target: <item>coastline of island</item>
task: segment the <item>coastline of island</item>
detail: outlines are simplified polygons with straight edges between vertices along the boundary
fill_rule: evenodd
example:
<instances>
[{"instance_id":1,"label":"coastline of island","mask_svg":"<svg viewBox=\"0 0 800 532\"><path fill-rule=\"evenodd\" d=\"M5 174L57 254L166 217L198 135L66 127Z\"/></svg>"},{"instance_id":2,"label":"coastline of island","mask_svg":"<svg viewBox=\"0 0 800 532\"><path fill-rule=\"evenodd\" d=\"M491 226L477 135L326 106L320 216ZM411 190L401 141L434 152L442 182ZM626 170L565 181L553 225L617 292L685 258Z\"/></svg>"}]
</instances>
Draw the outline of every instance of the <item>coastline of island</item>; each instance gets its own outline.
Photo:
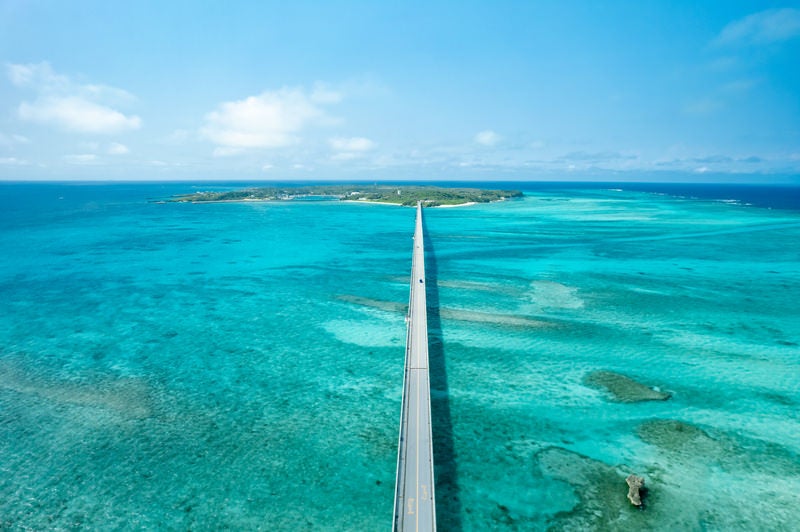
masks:
<instances>
[{"instance_id":1,"label":"coastline of island","mask_svg":"<svg viewBox=\"0 0 800 532\"><path fill-rule=\"evenodd\" d=\"M522 197L522 192L518 190L504 190L455 187L441 187L429 185L399 185L385 184L365 185L323 185L309 186L305 185L276 187L255 187L219 192L207 191L171 197L168 202L193 203L218 203L327 200L357 203L369 203L416 207L417 202L421 202L426 207L451 207L464 206L501 201Z\"/></svg>"}]
</instances>

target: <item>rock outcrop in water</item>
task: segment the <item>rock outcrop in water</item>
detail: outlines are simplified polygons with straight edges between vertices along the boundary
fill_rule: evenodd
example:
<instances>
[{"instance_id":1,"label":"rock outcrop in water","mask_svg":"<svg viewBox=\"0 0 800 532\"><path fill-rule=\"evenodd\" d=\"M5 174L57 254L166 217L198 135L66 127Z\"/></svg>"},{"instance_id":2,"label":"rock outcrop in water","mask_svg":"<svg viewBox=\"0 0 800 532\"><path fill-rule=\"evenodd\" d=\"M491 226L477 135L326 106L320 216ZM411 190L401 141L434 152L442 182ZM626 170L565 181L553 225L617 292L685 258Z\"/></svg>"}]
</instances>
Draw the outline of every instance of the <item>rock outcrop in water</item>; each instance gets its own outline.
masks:
<instances>
[{"instance_id":1,"label":"rock outcrop in water","mask_svg":"<svg viewBox=\"0 0 800 532\"><path fill-rule=\"evenodd\" d=\"M536 453L534 459L539 472L546 477L568 483L572 486L577 502L570 510L559 512L548 525L547 529L553 531L598 530L635 530L651 528L648 521L651 517L648 513L635 511L622 495L619 487L625 475L620 469L578 453L559 447L548 447Z\"/></svg>"},{"instance_id":2,"label":"rock outcrop in water","mask_svg":"<svg viewBox=\"0 0 800 532\"><path fill-rule=\"evenodd\" d=\"M643 478L635 475L636 474L631 474L626 478L626 482L629 488L627 497L634 506L642 506L641 491L644 487L645 482Z\"/></svg>"},{"instance_id":3,"label":"rock outcrop in water","mask_svg":"<svg viewBox=\"0 0 800 532\"><path fill-rule=\"evenodd\" d=\"M583 381L588 386L608 392L611 396L611 400L616 402L629 403L648 401L665 401L671 397L670 393L661 391L647 386L624 375L608 371L596 371L588 374Z\"/></svg>"}]
</instances>

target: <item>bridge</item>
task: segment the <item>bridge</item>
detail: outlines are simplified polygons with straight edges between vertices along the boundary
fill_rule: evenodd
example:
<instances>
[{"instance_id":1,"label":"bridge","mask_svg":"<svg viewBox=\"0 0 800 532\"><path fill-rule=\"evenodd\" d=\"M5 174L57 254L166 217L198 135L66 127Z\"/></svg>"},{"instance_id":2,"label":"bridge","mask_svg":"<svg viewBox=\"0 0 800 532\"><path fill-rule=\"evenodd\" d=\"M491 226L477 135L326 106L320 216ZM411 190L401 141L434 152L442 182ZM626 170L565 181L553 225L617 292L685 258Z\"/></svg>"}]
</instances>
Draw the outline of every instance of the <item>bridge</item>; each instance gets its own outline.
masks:
<instances>
[{"instance_id":1,"label":"bridge","mask_svg":"<svg viewBox=\"0 0 800 532\"><path fill-rule=\"evenodd\" d=\"M404 378L399 438L393 526L393 531L436 531L435 510L431 410L428 353L428 342L424 247L422 227L422 205L418 202L413 247L411 284L408 315Z\"/></svg>"}]
</instances>

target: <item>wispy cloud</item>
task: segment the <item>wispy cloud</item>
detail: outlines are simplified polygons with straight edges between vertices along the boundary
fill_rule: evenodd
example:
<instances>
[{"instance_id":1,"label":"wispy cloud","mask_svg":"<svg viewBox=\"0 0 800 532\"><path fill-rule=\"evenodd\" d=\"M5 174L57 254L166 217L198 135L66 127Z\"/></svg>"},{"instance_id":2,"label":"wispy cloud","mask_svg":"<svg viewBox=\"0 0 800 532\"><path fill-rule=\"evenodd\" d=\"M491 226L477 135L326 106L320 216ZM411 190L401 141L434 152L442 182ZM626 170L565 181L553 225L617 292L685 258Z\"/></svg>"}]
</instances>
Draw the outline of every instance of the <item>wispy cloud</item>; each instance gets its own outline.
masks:
<instances>
[{"instance_id":1,"label":"wispy cloud","mask_svg":"<svg viewBox=\"0 0 800 532\"><path fill-rule=\"evenodd\" d=\"M332 149L336 152L333 156L333 159L340 160L347 160L361 157L367 152L375 148L376 143L368 138L360 137L344 138L346 137L335 137L328 140Z\"/></svg>"},{"instance_id":2,"label":"wispy cloud","mask_svg":"<svg viewBox=\"0 0 800 532\"><path fill-rule=\"evenodd\" d=\"M17 114L22 120L49 125L53 125L65 130L83 133L108 134L141 128L141 120L138 116L125 114L114 107L135 100L131 94L121 89L102 85L76 83L66 76L57 74L47 62L35 64L7 64L8 76L12 83L20 88L34 91L37 97L32 101L22 101L17 110Z\"/></svg>"},{"instance_id":3,"label":"wispy cloud","mask_svg":"<svg viewBox=\"0 0 800 532\"><path fill-rule=\"evenodd\" d=\"M791 39L800 36L800 9L784 8L782 9L771 9L752 14L728 24L712 43L718 46L741 45L761 45L774 43Z\"/></svg>"},{"instance_id":4,"label":"wispy cloud","mask_svg":"<svg viewBox=\"0 0 800 532\"><path fill-rule=\"evenodd\" d=\"M19 166L25 166L29 164L26 160L20 159L13 157L0 157L0 165Z\"/></svg>"},{"instance_id":5,"label":"wispy cloud","mask_svg":"<svg viewBox=\"0 0 800 532\"><path fill-rule=\"evenodd\" d=\"M776 158L753 155L745 156L717 154L706 154L694 156L661 159L654 162L654 166L659 169L682 171L691 171L696 173L717 172L735 173L745 171L762 171L772 166L783 164L780 157Z\"/></svg>"},{"instance_id":6,"label":"wispy cloud","mask_svg":"<svg viewBox=\"0 0 800 532\"><path fill-rule=\"evenodd\" d=\"M716 58L708 64L709 69L714 72L728 72L735 69L741 65L741 61L738 57L728 55Z\"/></svg>"},{"instance_id":7,"label":"wispy cloud","mask_svg":"<svg viewBox=\"0 0 800 532\"><path fill-rule=\"evenodd\" d=\"M721 91L731 94L744 94L749 92L757 85L757 81L752 79L741 79L727 83L721 87Z\"/></svg>"},{"instance_id":8,"label":"wispy cloud","mask_svg":"<svg viewBox=\"0 0 800 532\"><path fill-rule=\"evenodd\" d=\"M300 88L285 88L275 91L266 91L256 96L251 96L244 99L222 103L205 117L205 125L201 130L201 135L217 145L215 155L230 155L254 148L277 148L299 143L301 132L310 125L331 122L323 107L341 101L341 94L320 86L309 92Z\"/></svg>"},{"instance_id":9,"label":"wispy cloud","mask_svg":"<svg viewBox=\"0 0 800 532\"><path fill-rule=\"evenodd\" d=\"M24 102L19 106L18 114L21 119L28 121L56 125L68 130L77 132L101 134L118 133L125 130L138 129L142 123L138 116L127 116L117 110L76 97L43 97L32 103Z\"/></svg>"},{"instance_id":10,"label":"wispy cloud","mask_svg":"<svg viewBox=\"0 0 800 532\"><path fill-rule=\"evenodd\" d=\"M121 143L114 142L109 145L107 150L108 154L113 155L123 155L129 153L129 148Z\"/></svg>"},{"instance_id":11,"label":"wispy cloud","mask_svg":"<svg viewBox=\"0 0 800 532\"><path fill-rule=\"evenodd\" d=\"M69 164L80 165L87 165L96 164L98 161L98 156L95 154L71 154L64 157L65 162Z\"/></svg>"},{"instance_id":12,"label":"wispy cloud","mask_svg":"<svg viewBox=\"0 0 800 532\"><path fill-rule=\"evenodd\" d=\"M683 111L689 114L698 115L706 115L714 113L720 110L724 107L724 103L719 98L705 98L693 101L692 101L683 106Z\"/></svg>"},{"instance_id":13,"label":"wispy cloud","mask_svg":"<svg viewBox=\"0 0 800 532\"><path fill-rule=\"evenodd\" d=\"M693 161L699 163L708 164L729 163L733 161L733 158L728 156L722 155L706 155L708 156L698 157L694 158Z\"/></svg>"},{"instance_id":14,"label":"wispy cloud","mask_svg":"<svg viewBox=\"0 0 800 532\"><path fill-rule=\"evenodd\" d=\"M737 101L740 101L754 91L760 81L756 79L737 79L712 88L707 95L688 101L682 107L683 112L690 115L712 115L723 110L727 110L735 106Z\"/></svg>"},{"instance_id":15,"label":"wispy cloud","mask_svg":"<svg viewBox=\"0 0 800 532\"><path fill-rule=\"evenodd\" d=\"M491 130L485 130L475 134L474 141L479 144L485 146L494 146L499 143L503 139L500 135L495 132Z\"/></svg>"},{"instance_id":16,"label":"wispy cloud","mask_svg":"<svg viewBox=\"0 0 800 532\"><path fill-rule=\"evenodd\" d=\"M13 134L7 135L0 132L0 146L11 147L17 145L28 144L31 142L29 138L19 134Z\"/></svg>"},{"instance_id":17,"label":"wispy cloud","mask_svg":"<svg viewBox=\"0 0 800 532\"><path fill-rule=\"evenodd\" d=\"M192 138L194 134L186 129L175 129L169 134L161 139L161 143L172 145L177 145L184 144Z\"/></svg>"},{"instance_id":18,"label":"wispy cloud","mask_svg":"<svg viewBox=\"0 0 800 532\"><path fill-rule=\"evenodd\" d=\"M612 161L637 160L638 156L634 154L615 151L587 152L582 151L578 151L565 154L556 160L571 162L592 163L600 163Z\"/></svg>"},{"instance_id":19,"label":"wispy cloud","mask_svg":"<svg viewBox=\"0 0 800 532\"><path fill-rule=\"evenodd\" d=\"M362 137L345 138L341 137L330 138L329 142L332 148L337 151L367 151L374 148L375 144L372 140Z\"/></svg>"}]
</instances>

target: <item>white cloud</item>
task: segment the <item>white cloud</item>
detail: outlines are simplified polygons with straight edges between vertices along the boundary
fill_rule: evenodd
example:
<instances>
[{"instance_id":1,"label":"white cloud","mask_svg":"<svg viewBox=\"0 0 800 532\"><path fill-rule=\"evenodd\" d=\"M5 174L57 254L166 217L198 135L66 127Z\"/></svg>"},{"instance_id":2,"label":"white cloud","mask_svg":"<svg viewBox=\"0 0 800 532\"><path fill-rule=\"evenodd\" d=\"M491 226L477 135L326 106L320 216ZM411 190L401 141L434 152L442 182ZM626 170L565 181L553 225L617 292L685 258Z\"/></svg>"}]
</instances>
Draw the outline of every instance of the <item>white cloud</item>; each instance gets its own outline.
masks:
<instances>
[{"instance_id":1,"label":"white cloud","mask_svg":"<svg viewBox=\"0 0 800 532\"><path fill-rule=\"evenodd\" d=\"M268 163L266 163L262 165L261 170L265 172L266 172L270 171L273 167L273 165Z\"/></svg>"},{"instance_id":2,"label":"white cloud","mask_svg":"<svg viewBox=\"0 0 800 532\"><path fill-rule=\"evenodd\" d=\"M757 45L768 44L783 41L800 36L800 10L791 8L771 9L752 14L727 25L715 40L713 44L720 45L752 44Z\"/></svg>"},{"instance_id":3,"label":"white cloud","mask_svg":"<svg viewBox=\"0 0 800 532\"><path fill-rule=\"evenodd\" d=\"M113 142L108 146L107 154L116 155L123 155L129 153L129 148L121 143Z\"/></svg>"},{"instance_id":4,"label":"white cloud","mask_svg":"<svg viewBox=\"0 0 800 532\"><path fill-rule=\"evenodd\" d=\"M142 125L139 116L127 116L122 113L111 108L88 101L78 97L47 97L39 99L32 103L24 102L19 106L18 114L21 119L28 121L56 125L66 130L84 133L104 134L115 133L127 130L137 129Z\"/></svg>"},{"instance_id":5,"label":"white cloud","mask_svg":"<svg viewBox=\"0 0 800 532\"><path fill-rule=\"evenodd\" d=\"M47 62L43 62L36 64L7 64L7 70L9 78L13 84L19 87L31 87L36 89L45 88L53 90L65 90L71 85L67 77L55 73Z\"/></svg>"},{"instance_id":6,"label":"white cloud","mask_svg":"<svg viewBox=\"0 0 800 532\"><path fill-rule=\"evenodd\" d=\"M137 116L124 114L111 105L132 101L134 97L124 90L102 85L89 84L83 85L72 82L68 77L55 73L47 62L36 64L13 64L7 65L8 78L18 87L32 90L38 95L34 101L24 101L19 106L17 112L20 119L27 121L60 127L65 130L83 133L104 134L116 133L141 128L141 119Z\"/></svg>"},{"instance_id":7,"label":"white cloud","mask_svg":"<svg viewBox=\"0 0 800 532\"><path fill-rule=\"evenodd\" d=\"M108 104L129 102L136 99L132 94L122 89L105 85L95 84L85 84L75 83L66 76L56 73L47 61L35 64L7 64L8 75L13 84L21 88L30 88L39 92L69 94L96 101L100 101Z\"/></svg>"},{"instance_id":8,"label":"white cloud","mask_svg":"<svg viewBox=\"0 0 800 532\"><path fill-rule=\"evenodd\" d=\"M132 102L137 99L129 92L119 88L102 85L87 84L89 85L80 86L80 91L86 98L90 99L103 101L109 103L115 102L121 104Z\"/></svg>"},{"instance_id":9,"label":"white cloud","mask_svg":"<svg viewBox=\"0 0 800 532\"><path fill-rule=\"evenodd\" d=\"M328 118L321 106L336 103L341 99L340 95L330 90L318 87L310 93L298 88L284 88L277 91L266 91L259 95L220 104L216 110L207 114L205 118L206 125L200 130L203 136L218 145L215 155L228 155L250 148L274 148L283 147L298 143L300 139L299 135L308 125L324 123Z\"/></svg>"},{"instance_id":10,"label":"white cloud","mask_svg":"<svg viewBox=\"0 0 800 532\"><path fill-rule=\"evenodd\" d=\"M501 136L495 132L491 130L485 130L475 134L474 141L479 144L486 146L494 146L501 140Z\"/></svg>"}]
</instances>

